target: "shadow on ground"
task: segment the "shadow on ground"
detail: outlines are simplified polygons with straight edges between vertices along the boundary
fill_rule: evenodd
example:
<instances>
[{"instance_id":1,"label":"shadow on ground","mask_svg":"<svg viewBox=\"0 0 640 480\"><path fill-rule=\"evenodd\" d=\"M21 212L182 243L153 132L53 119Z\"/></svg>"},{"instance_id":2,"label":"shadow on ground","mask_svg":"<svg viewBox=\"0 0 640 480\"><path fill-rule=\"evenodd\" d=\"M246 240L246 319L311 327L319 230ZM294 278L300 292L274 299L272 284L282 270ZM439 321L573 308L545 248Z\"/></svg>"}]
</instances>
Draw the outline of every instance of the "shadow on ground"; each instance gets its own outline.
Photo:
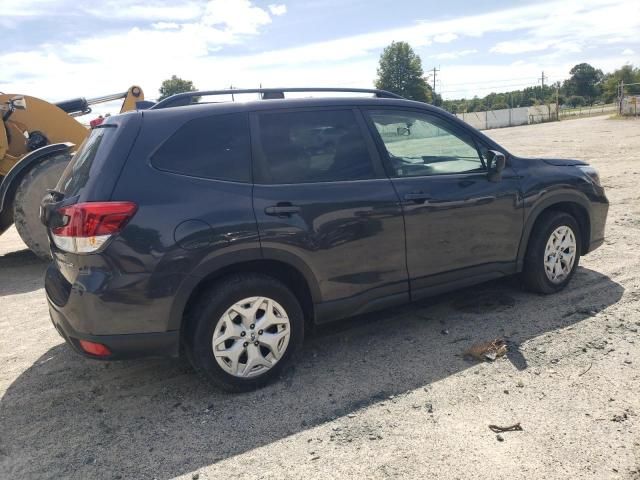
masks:
<instances>
[{"instance_id":1,"label":"shadow on ground","mask_svg":"<svg viewBox=\"0 0 640 480\"><path fill-rule=\"evenodd\" d=\"M25 293L42 288L43 284L42 280L47 263L38 257L28 249L14 251L0 256L0 297L9 295Z\"/></svg>"},{"instance_id":2,"label":"shadow on ground","mask_svg":"<svg viewBox=\"0 0 640 480\"><path fill-rule=\"evenodd\" d=\"M183 474L273 442L392 396L424 386L474 366L460 355L471 343L506 336L511 346L510 359L518 370L527 368L527 359L517 347L531 338L578 323L621 298L624 289L608 277L580 267L569 289L552 297L522 293L513 279L506 279L431 299L425 302L343 322L315 333L306 343L294 366L284 373L279 382L251 394L231 395L212 390L183 361L155 360L99 364L74 355L64 344L52 348L13 382L0 402L0 472L4 470L5 478L31 477L124 478L168 478Z\"/></svg>"}]
</instances>

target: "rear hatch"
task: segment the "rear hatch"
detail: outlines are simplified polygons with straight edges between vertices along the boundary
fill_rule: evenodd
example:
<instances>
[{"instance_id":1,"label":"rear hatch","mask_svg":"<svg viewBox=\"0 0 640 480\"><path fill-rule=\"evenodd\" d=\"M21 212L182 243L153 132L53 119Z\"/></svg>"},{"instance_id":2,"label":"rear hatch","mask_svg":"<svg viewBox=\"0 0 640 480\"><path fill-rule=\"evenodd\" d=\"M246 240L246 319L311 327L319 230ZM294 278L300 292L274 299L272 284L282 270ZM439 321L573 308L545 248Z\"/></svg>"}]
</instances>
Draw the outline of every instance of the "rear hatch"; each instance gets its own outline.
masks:
<instances>
[{"instance_id":1,"label":"rear hatch","mask_svg":"<svg viewBox=\"0 0 640 480\"><path fill-rule=\"evenodd\" d=\"M115 234L122 226L126 216L135 213L135 206L124 202L109 202L110 198L139 130L141 119L141 113L132 113L114 117L109 117L105 123L92 129L91 133L76 153L62 175L55 189L49 192L42 200L41 221L49 230L53 242L51 246L53 254L61 250L67 253L94 253L109 239L105 236Z\"/></svg>"}]
</instances>

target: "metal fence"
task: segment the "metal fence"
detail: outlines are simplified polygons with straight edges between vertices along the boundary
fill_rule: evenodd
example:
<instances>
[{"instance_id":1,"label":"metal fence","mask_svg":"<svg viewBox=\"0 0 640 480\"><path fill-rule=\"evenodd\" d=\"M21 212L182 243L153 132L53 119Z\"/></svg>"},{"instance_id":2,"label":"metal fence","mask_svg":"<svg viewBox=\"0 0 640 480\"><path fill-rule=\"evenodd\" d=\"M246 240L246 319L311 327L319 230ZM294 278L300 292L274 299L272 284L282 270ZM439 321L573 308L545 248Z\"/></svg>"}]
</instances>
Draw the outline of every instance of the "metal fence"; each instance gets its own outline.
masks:
<instances>
[{"instance_id":1,"label":"metal fence","mask_svg":"<svg viewBox=\"0 0 640 480\"><path fill-rule=\"evenodd\" d=\"M616 113L618 109L618 105L611 103L613 104L607 104L590 106L586 106L574 108L568 108L560 109L559 114L560 119L564 119L577 117L599 115L611 113L611 114Z\"/></svg>"},{"instance_id":2,"label":"metal fence","mask_svg":"<svg viewBox=\"0 0 640 480\"><path fill-rule=\"evenodd\" d=\"M620 107L620 111L622 115L629 116L637 116L640 112L639 103L640 105L640 95L632 95L623 97Z\"/></svg>"}]
</instances>

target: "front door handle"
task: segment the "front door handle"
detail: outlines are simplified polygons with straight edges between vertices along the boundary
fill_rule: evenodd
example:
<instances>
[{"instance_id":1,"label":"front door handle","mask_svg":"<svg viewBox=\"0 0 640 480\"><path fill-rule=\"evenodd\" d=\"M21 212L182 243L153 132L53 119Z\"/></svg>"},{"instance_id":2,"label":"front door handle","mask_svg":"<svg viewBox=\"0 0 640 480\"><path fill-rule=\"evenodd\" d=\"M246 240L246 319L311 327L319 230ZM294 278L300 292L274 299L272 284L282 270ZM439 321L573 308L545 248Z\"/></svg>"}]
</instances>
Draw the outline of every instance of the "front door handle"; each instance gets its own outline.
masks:
<instances>
[{"instance_id":1,"label":"front door handle","mask_svg":"<svg viewBox=\"0 0 640 480\"><path fill-rule=\"evenodd\" d=\"M283 202L273 206L269 206L265 208L265 214L273 216L289 216L300 213L300 206L295 206L287 202Z\"/></svg>"},{"instance_id":2,"label":"front door handle","mask_svg":"<svg viewBox=\"0 0 640 480\"><path fill-rule=\"evenodd\" d=\"M423 192L413 192L409 193L406 193L404 196L405 201L413 203L427 203L430 198L431 197L427 194Z\"/></svg>"}]
</instances>

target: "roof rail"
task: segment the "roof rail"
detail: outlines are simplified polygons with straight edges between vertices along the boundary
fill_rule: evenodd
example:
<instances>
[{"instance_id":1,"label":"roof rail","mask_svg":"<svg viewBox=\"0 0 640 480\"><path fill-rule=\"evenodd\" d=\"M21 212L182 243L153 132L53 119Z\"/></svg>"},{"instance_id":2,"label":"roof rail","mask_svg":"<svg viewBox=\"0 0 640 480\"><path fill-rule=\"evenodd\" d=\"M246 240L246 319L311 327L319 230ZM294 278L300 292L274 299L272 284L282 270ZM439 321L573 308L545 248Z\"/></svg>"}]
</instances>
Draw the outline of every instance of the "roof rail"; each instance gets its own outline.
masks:
<instances>
[{"instance_id":1,"label":"roof rail","mask_svg":"<svg viewBox=\"0 0 640 480\"><path fill-rule=\"evenodd\" d=\"M229 95L255 93L262 94L261 98L265 99L269 98L283 98L284 92L329 92L352 93L369 93L379 98L386 98L405 99L401 96L384 90L374 89L350 88L329 88L325 87L315 88L304 88L268 88L246 89L232 89L220 90L198 91L179 93L164 99L149 108L152 109L159 109L180 106L190 105L194 97L218 95Z\"/></svg>"}]
</instances>

